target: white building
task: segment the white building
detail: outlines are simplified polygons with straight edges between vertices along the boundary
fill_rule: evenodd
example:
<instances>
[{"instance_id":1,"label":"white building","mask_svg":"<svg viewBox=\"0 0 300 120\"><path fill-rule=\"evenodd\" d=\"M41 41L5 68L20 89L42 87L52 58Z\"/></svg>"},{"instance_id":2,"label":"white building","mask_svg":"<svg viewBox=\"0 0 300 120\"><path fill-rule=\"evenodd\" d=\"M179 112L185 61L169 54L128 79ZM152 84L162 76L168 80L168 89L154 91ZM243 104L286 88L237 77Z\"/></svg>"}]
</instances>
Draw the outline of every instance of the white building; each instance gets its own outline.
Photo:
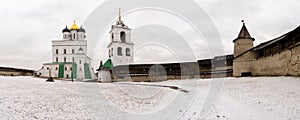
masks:
<instances>
[{"instance_id":1,"label":"white building","mask_svg":"<svg viewBox=\"0 0 300 120\"><path fill-rule=\"evenodd\" d=\"M52 62L43 64L43 67L35 73L38 76L44 77L48 77L51 72L51 76L57 78L63 78L70 79L72 78L78 80L91 79L95 79L96 77L91 67L91 60L92 59L87 56L87 42L86 38L85 31L81 26L79 29L74 20L74 24L70 27L70 30L66 25L66 28L62 30L63 38L63 40L53 40L52 43Z\"/></svg>"},{"instance_id":2,"label":"white building","mask_svg":"<svg viewBox=\"0 0 300 120\"><path fill-rule=\"evenodd\" d=\"M134 44L131 41L131 29L125 25L121 19L121 14L119 10L119 18L117 22L116 20L116 25L112 25L110 32L111 40L110 44L108 45L109 53L109 58L111 58L114 66L122 65L126 65L132 63L133 63L133 48Z\"/></svg>"},{"instance_id":3,"label":"white building","mask_svg":"<svg viewBox=\"0 0 300 120\"><path fill-rule=\"evenodd\" d=\"M112 82L111 77L111 70L113 66L124 65L129 65L127 64L133 63L133 50L134 45L132 41L131 40L131 29L127 26L124 23L121 19L121 13L119 9L119 18L117 22L116 20L116 25L112 25L111 29L109 33L111 37L110 38L111 41L108 46L109 54L109 58L104 64L104 65L101 64L99 68L98 75L98 81L101 82Z\"/></svg>"}]
</instances>

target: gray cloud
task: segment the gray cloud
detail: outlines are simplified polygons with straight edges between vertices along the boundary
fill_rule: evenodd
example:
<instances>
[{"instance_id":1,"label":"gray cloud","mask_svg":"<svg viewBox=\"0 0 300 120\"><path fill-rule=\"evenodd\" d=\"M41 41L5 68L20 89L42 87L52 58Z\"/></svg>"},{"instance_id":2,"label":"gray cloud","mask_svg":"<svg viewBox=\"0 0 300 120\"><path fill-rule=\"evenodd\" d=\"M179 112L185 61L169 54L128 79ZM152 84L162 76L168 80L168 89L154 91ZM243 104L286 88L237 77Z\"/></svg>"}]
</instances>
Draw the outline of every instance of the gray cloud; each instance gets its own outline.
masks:
<instances>
[{"instance_id":1,"label":"gray cloud","mask_svg":"<svg viewBox=\"0 0 300 120\"><path fill-rule=\"evenodd\" d=\"M88 1L82 0L11 0L9 1L0 1L0 34L0 45L1 51L0 66L9 66L21 68L37 69L40 68L43 63L51 61L51 41L54 39L61 39L61 31L65 26L66 24L70 26L75 18L80 25L88 15L103 1L95 0L90 0ZM256 38L255 44L258 44L276 37L285 33L293 29L299 25L300 17L297 12L300 6L299 2L296 0L274 1L268 0L265 1L257 0L248 1L244 0L194 0L206 11L213 21L218 30L223 42L225 53L232 53L233 47L232 40L236 38L241 27L240 20L244 19L252 37ZM168 29L160 28L164 31L151 31L149 26L138 30L139 31L145 31L149 28L148 32L144 32L149 34L145 34L139 33L143 36L137 36L137 39L147 39L150 35L158 32L165 36L154 38L161 41L166 42L178 47L177 51L185 51L176 42L168 41L170 39L179 39L176 41L180 41L181 37L177 36L175 32ZM201 47L202 42L198 42L191 34L190 38L195 45L201 45L199 46L193 46L190 48L197 50L196 58L206 58L211 56L206 54L207 50L203 47ZM136 59L139 60L152 61L147 55L141 53L148 52L157 52L158 49L148 48L137 54ZM94 61L107 58L106 45L104 45L105 47L98 51L101 55ZM158 57L170 56L170 53L161 52L161 54L157 54ZM179 34L189 35L190 31L187 30ZM191 11L190 14L197 15L197 12ZM214 40L213 35L211 38L207 38L207 40ZM171 60L166 58L162 60L166 61ZM175 0L172 4L176 4ZM180 29L180 24L177 28ZM102 44L105 44L109 41L107 41ZM167 19L164 21L171 21ZM134 18L138 19L142 18Z\"/></svg>"}]
</instances>

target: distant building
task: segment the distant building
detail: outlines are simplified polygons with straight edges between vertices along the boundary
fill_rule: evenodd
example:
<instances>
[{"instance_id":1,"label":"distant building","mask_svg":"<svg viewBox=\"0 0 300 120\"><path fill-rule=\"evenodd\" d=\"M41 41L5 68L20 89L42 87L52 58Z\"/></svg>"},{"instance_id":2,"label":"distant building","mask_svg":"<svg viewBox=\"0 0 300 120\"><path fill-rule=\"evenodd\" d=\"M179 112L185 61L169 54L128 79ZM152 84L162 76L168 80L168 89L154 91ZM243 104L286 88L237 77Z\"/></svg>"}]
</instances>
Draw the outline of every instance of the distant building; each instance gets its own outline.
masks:
<instances>
[{"instance_id":1,"label":"distant building","mask_svg":"<svg viewBox=\"0 0 300 120\"><path fill-rule=\"evenodd\" d=\"M34 72L33 70L22 69L14 68L4 67L0 67L0 76L32 76Z\"/></svg>"},{"instance_id":2,"label":"distant building","mask_svg":"<svg viewBox=\"0 0 300 120\"><path fill-rule=\"evenodd\" d=\"M242 28L238 36L234 41L234 48L233 71L233 76L237 77L246 76L300 76L300 26L293 30L281 36L269 41L262 43L257 46L253 47L254 38L251 37L244 22Z\"/></svg>"},{"instance_id":3,"label":"distant building","mask_svg":"<svg viewBox=\"0 0 300 120\"><path fill-rule=\"evenodd\" d=\"M38 76L45 77L49 77L49 73L53 77L57 78L74 79L78 80L91 79L95 79L96 77L91 66L91 60L92 59L87 56L87 42L85 32L87 31L81 27L79 28L75 22L75 20L73 24L70 28L70 30L66 25L66 28L62 30L63 38L63 40L53 40L52 43L52 62L43 64L43 66L40 70L36 71L35 75Z\"/></svg>"}]
</instances>

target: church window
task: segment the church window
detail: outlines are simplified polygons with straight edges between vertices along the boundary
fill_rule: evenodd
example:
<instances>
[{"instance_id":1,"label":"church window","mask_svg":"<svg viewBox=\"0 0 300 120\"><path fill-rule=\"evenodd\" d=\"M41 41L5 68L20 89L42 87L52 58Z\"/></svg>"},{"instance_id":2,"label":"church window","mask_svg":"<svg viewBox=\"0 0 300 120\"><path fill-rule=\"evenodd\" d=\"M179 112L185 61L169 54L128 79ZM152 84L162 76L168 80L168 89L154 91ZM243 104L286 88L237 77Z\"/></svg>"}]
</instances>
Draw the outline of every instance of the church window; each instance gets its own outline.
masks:
<instances>
[{"instance_id":1,"label":"church window","mask_svg":"<svg viewBox=\"0 0 300 120\"><path fill-rule=\"evenodd\" d=\"M121 56L122 56L122 48L120 47L118 47L117 52L118 50L118 55Z\"/></svg>"},{"instance_id":2,"label":"church window","mask_svg":"<svg viewBox=\"0 0 300 120\"><path fill-rule=\"evenodd\" d=\"M81 64L81 60L79 60L79 64Z\"/></svg>"},{"instance_id":3,"label":"church window","mask_svg":"<svg viewBox=\"0 0 300 120\"><path fill-rule=\"evenodd\" d=\"M109 59L111 56L111 50L109 50Z\"/></svg>"},{"instance_id":4,"label":"church window","mask_svg":"<svg viewBox=\"0 0 300 120\"><path fill-rule=\"evenodd\" d=\"M49 67L47 67L47 70L49 70Z\"/></svg>"},{"instance_id":5,"label":"church window","mask_svg":"<svg viewBox=\"0 0 300 120\"><path fill-rule=\"evenodd\" d=\"M66 49L64 49L64 54L66 54Z\"/></svg>"},{"instance_id":6,"label":"church window","mask_svg":"<svg viewBox=\"0 0 300 120\"><path fill-rule=\"evenodd\" d=\"M130 56L130 49L128 48L126 48L126 56Z\"/></svg>"},{"instance_id":7,"label":"church window","mask_svg":"<svg viewBox=\"0 0 300 120\"><path fill-rule=\"evenodd\" d=\"M124 31L123 30L120 34L121 42L125 43L125 41L126 35Z\"/></svg>"},{"instance_id":8,"label":"church window","mask_svg":"<svg viewBox=\"0 0 300 120\"><path fill-rule=\"evenodd\" d=\"M64 57L64 62L66 62L66 57Z\"/></svg>"},{"instance_id":9,"label":"church window","mask_svg":"<svg viewBox=\"0 0 300 120\"><path fill-rule=\"evenodd\" d=\"M114 34L112 32L111 36L113 42L114 39Z\"/></svg>"},{"instance_id":10,"label":"church window","mask_svg":"<svg viewBox=\"0 0 300 120\"><path fill-rule=\"evenodd\" d=\"M80 54L81 52L82 54L83 50L80 46L79 51Z\"/></svg>"},{"instance_id":11,"label":"church window","mask_svg":"<svg viewBox=\"0 0 300 120\"><path fill-rule=\"evenodd\" d=\"M72 50L72 54L76 53L75 52L73 48Z\"/></svg>"},{"instance_id":12,"label":"church window","mask_svg":"<svg viewBox=\"0 0 300 120\"><path fill-rule=\"evenodd\" d=\"M113 56L113 47L111 50L111 56Z\"/></svg>"},{"instance_id":13,"label":"church window","mask_svg":"<svg viewBox=\"0 0 300 120\"><path fill-rule=\"evenodd\" d=\"M56 62L58 62L58 57L56 57Z\"/></svg>"},{"instance_id":14,"label":"church window","mask_svg":"<svg viewBox=\"0 0 300 120\"><path fill-rule=\"evenodd\" d=\"M65 67L65 70L67 70L67 67Z\"/></svg>"},{"instance_id":15,"label":"church window","mask_svg":"<svg viewBox=\"0 0 300 120\"><path fill-rule=\"evenodd\" d=\"M56 67L55 70L58 70L58 67Z\"/></svg>"},{"instance_id":16,"label":"church window","mask_svg":"<svg viewBox=\"0 0 300 120\"><path fill-rule=\"evenodd\" d=\"M79 70L80 71L82 71L81 67Z\"/></svg>"},{"instance_id":17,"label":"church window","mask_svg":"<svg viewBox=\"0 0 300 120\"><path fill-rule=\"evenodd\" d=\"M75 62L75 58L73 56L72 61L73 62Z\"/></svg>"},{"instance_id":18,"label":"church window","mask_svg":"<svg viewBox=\"0 0 300 120\"><path fill-rule=\"evenodd\" d=\"M56 54L59 54L58 49L56 49Z\"/></svg>"}]
</instances>

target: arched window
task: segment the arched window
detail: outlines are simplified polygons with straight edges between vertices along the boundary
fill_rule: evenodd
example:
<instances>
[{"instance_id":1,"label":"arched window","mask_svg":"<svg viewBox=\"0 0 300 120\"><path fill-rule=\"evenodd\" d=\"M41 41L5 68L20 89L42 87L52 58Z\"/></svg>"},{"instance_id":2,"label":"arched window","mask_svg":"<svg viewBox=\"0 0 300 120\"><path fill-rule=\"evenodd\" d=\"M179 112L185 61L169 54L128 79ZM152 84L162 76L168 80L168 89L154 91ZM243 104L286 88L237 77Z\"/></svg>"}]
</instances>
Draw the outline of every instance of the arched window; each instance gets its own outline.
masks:
<instances>
[{"instance_id":1,"label":"arched window","mask_svg":"<svg viewBox=\"0 0 300 120\"><path fill-rule=\"evenodd\" d=\"M65 56L64 58L64 62L66 62L67 61Z\"/></svg>"},{"instance_id":2,"label":"arched window","mask_svg":"<svg viewBox=\"0 0 300 120\"><path fill-rule=\"evenodd\" d=\"M122 56L122 48L120 47L117 48L118 54L120 56Z\"/></svg>"},{"instance_id":3,"label":"arched window","mask_svg":"<svg viewBox=\"0 0 300 120\"><path fill-rule=\"evenodd\" d=\"M58 49L56 49L56 54L59 54Z\"/></svg>"},{"instance_id":4,"label":"arched window","mask_svg":"<svg viewBox=\"0 0 300 120\"><path fill-rule=\"evenodd\" d=\"M111 50L109 50L109 59L111 56Z\"/></svg>"},{"instance_id":5,"label":"arched window","mask_svg":"<svg viewBox=\"0 0 300 120\"><path fill-rule=\"evenodd\" d=\"M126 48L126 56L130 56L130 49L128 48Z\"/></svg>"},{"instance_id":6,"label":"arched window","mask_svg":"<svg viewBox=\"0 0 300 120\"><path fill-rule=\"evenodd\" d=\"M58 62L58 57L56 57L56 62Z\"/></svg>"},{"instance_id":7,"label":"arched window","mask_svg":"<svg viewBox=\"0 0 300 120\"><path fill-rule=\"evenodd\" d=\"M126 35L124 31L123 30L120 34L120 36L121 42L125 43L125 41Z\"/></svg>"},{"instance_id":8,"label":"arched window","mask_svg":"<svg viewBox=\"0 0 300 120\"><path fill-rule=\"evenodd\" d=\"M111 36L113 42L114 39L114 34L112 32Z\"/></svg>"},{"instance_id":9,"label":"arched window","mask_svg":"<svg viewBox=\"0 0 300 120\"><path fill-rule=\"evenodd\" d=\"M67 54L66 49L64 49L64 54Z\"/></svg>"}]
</instances>

